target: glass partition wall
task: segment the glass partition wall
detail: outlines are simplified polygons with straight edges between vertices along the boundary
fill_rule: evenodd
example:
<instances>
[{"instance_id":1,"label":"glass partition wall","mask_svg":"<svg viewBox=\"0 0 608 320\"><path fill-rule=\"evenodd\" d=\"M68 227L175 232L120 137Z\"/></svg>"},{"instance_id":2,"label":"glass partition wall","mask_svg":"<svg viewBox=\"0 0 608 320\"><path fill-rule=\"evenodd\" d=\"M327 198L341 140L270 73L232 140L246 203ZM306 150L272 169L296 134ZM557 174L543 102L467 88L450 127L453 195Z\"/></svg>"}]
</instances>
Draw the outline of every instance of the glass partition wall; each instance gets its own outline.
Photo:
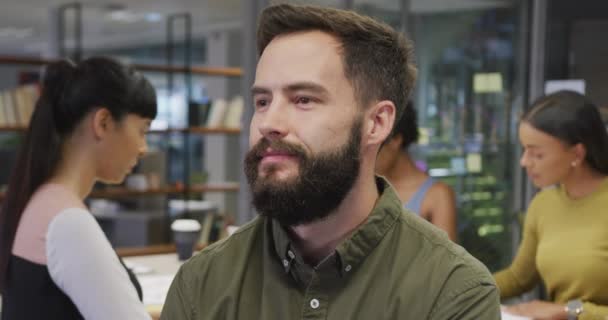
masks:
<instances>
[{"instance_id":1,"label":"glass partition wall","mask_svg":"<svg viewBox=\"0 0 608 320\"><path fill-rule=\"evenodd\" d=\"M397 29L404 30L414 40L416 57L419 73L413 99L418 115L421 139L410 151L421 167L427 170L429 174L453 187L457 197L459 243L494 271L510 263L513 247L513 222L516 217L513 194L518 191L519 182L514 181L518 172L516 128L518 114L522 107L525 84L525 77L520 66L525 63L524 39L520 36L524 9L519 1L461 1L447 0L425 1L370 1L356 0L353 5L355 10L381 19Z\"/></svg>"}]
</instances>

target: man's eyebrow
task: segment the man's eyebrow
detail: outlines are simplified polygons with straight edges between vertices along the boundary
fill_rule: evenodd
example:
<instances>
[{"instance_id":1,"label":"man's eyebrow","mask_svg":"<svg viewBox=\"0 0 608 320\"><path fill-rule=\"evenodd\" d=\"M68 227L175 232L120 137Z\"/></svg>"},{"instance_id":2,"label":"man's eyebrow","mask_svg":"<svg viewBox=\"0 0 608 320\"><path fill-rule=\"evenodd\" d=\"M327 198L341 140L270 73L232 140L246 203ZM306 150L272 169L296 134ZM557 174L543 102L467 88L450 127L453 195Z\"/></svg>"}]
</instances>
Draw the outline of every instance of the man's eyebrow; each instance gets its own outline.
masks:
<instances>
[{"instance_id":1,"label":"man's eyebrow","mask_svg":"<svg viewBox=\"0 0 608 320\"><path fill-rule=\"evenodd\" d=\"M287 86L284 90L287 91L298 91L302 90L307 91L311 91L318 94L326 95L329 93L327 89L321 85L318 84L313 82L300 82L292 84L291 84Z\"/></svg>"},{"instance_id":2,"label":"man's eyebrow","mask_svg":"<svg viewBox=\"0 0 608 320\"><path fill-rule=\"evenodd\" d=\"M271 92L271 90L263 87L257 86L253 86L251 89L251 93L252 95L261 94L270 94Z\"/></svg>"},{"instance_id":3,"label":"man's eyebrow","mask_svg":"<svg viewBox=\"0 0 608 320\"><path fill-rule=\"evenodd\" d=\"M298 82L296 83L290 84L283 88L283 91L291 92L296 91L310 91L319 94L324 95L328 95L329 91L323 86L313 82ZM271 94L271 90L265 87L257 86L253 86L251 89L251 95L262 94Z\"/></svg>"}]
</instances>

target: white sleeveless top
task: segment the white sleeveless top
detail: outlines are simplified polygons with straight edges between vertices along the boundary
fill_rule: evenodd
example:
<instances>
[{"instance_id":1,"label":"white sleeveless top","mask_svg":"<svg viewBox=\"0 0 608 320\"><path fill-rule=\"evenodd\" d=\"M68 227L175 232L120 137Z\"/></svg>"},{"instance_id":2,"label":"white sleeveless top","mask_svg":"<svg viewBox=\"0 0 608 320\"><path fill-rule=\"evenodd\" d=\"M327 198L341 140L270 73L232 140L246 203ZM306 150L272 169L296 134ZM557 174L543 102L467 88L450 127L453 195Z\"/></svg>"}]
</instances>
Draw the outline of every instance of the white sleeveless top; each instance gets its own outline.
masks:
<instances>
[{"instance_id":1,"label":"white sleeveless top","mask_svg":"<svg viewBox=\"0 0 608 320\"><path fill-rule=\"evenodd\" d=\"M46 265L53 281L72 301L85 319L151 319L140 301L135 288L131 282L127 273L99 225L83 203L75 194L60 184L44 184L33 194L24 211L19 223L12 251L14 255L37 264Z\"/></svg>"}]
</instances>

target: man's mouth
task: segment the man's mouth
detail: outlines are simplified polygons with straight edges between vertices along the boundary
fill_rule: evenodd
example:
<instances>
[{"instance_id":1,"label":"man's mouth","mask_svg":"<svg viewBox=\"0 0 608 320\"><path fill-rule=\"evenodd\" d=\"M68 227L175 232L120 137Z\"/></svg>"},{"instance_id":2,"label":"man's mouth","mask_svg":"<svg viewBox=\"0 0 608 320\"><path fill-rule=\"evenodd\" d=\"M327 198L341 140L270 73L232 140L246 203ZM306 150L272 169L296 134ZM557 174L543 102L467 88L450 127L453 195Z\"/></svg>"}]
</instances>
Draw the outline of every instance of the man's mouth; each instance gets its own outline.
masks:
<instances>
[{"instance_id":1,"label":"man's mouth","mask_svg":"<svg viewBox=\"0 0 608 320\"><path fill-rule=\"evenodd\" d=\"M295 159L297 157L293 154L288 152L277 150L273 150L269 148L268 149L261 153L260 157L262 163L276 163L283 162L283 161Z\"/></svg>"}]
</instances>

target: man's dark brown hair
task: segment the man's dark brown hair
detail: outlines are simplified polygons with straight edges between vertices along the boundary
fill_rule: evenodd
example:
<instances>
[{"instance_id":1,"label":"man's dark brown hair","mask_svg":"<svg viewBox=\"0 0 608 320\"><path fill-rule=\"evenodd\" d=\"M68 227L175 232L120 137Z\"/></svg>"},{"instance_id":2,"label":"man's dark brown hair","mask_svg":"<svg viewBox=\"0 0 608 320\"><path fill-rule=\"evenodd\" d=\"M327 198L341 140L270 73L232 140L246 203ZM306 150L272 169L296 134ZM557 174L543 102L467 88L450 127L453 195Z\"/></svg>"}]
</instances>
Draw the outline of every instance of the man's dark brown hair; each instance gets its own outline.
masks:
<instances>
[{"instance_id":1,"label":"man's dark brown hair","mask_svg":"<svg viewBox=\"0 0 608 320\"><path fill-rule=\"evenodd\" d=\"M342 46L342 59L346 78L350 80L359 103L363 108L376 101L389 100L397 106L395 123L399 120L407 103L415 81L417 72L413 60L413 47L410 41L404 36L385 24L353 12L330 8L311 6L302 6L287 4L278 4L265 9L260 16L257 33L258 54L262 54L268 44L277 36L299 32L318 30L332 35L338 39Z\"/></svg>"}]
</instances>

